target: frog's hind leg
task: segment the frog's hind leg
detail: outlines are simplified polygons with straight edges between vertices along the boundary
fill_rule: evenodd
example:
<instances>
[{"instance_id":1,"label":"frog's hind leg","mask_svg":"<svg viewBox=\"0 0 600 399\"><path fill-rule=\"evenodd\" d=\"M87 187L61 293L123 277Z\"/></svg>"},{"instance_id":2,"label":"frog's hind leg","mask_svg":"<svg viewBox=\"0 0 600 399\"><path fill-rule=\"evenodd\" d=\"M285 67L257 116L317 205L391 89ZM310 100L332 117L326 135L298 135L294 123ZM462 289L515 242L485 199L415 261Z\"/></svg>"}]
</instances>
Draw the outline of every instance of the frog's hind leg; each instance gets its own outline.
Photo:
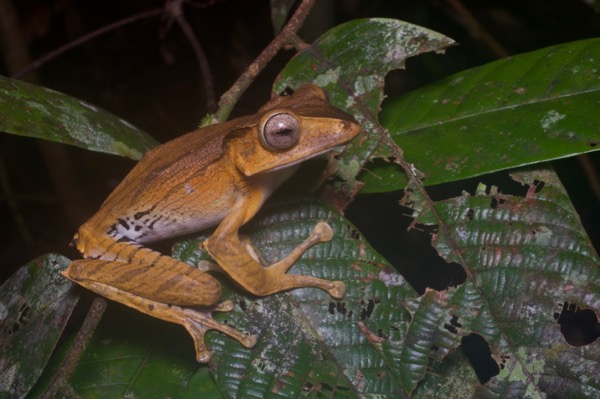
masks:
<instances>
[{"instance_id":1,"label":"frog's hind leg","mask_svg":"<svg viewBox=\"0 0 600 399\"><path fill-rule=\"evenodd\" d=\"M216 322L211 315L211 311L228 311L232 309L230 301L218 303L220 291L220 284L210 276L184 263L168 257L164 257L176 262L171 270L112 261L86 259L74 261L62 274L73 281L107 298L121 303L156 318L182 325L192 337L196 351L196 357L199 362L207 362L211 356L204 343L204 335L207 330L214 329L232 337L246 347L252 347L256 341L255 336L245 334L229 326ZM206 310L192 309L174 305L174 302L180 304L206 307ZM207 287L211 291L208 296L204 291ZM156 295L163 287L163 295ZM179 293L176 299L172 296L175 292ZM175 285L167 288L166 284Z\"/></svg>"}]
</instances>

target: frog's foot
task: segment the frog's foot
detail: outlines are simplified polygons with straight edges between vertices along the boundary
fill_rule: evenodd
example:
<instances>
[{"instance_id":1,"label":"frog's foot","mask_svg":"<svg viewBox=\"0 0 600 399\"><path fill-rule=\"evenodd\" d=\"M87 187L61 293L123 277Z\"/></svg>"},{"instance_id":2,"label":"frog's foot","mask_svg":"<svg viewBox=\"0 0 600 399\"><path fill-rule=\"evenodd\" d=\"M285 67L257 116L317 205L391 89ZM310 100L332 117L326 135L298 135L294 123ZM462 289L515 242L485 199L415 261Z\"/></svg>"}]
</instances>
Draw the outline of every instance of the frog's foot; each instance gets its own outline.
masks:
<instances>
[{"instance_id":1,"label":"frog's foot","mask_svg":"<svg viewBox=\"0 0 600 399\"><path fill-rule=\"evenodd\" d=\"M311 247L319 243L330 241L333 237L333 230L330 225L324 222L318 222L308 238L295 248L283 259L267 268L270 275L274 276L281 275L280 280L278 285L286 289L312 286L320 288L326 291L333 297L338 299L344 296L346 288L344 283L340 281L332 281L320 279L311 276L291 275L286 274L293 264Z\"/></svg>"},{"instance_id":2,"label":"frog's foot","mask_svg":"<svg viewBox=\"0 0 600 399\"><path fill-rule=\"evenodd\" d=\"M211 262L207 260L200 260L197 264L196 266L200 271L205 272L212 271L216 272L223 273L224 271L219 265L213 262Z\"/></svg>"},{"instance_id":3,"label":"frog's foot","mask_svg":"<svg viewBox=\"0 0 600 399\"><path fill-rule=\"evenodd\" d=\"M285 258L278 262L269 266L268 269L273 271L273 273L278 273L285 274L302 255L311 247L319 243L330 241L333 236L333 231L330 225L324 222L318 222L308 238L290 252Z\"/></svg>"},{"instance_id":4,"label":"frog's foot","mask_svg":"<svg viewBox=\"0 0 600 399\"><path fill-rule=\"evenodd\" d=\"M209 361L212 355L205 345L204 338L206 331L213 329L221 332L235 339L247 348L253 347L256 343L256 337L253 335L247 335L229 326L217 322L213 319L209 311L194 310L185 308L179 308L183 317L174 322L184 326L192 338L194 342L196 353L196 361L204 363ZM179 307L170 307L172 309Z\"/></svg>"},{"instance_id":5,"label":"frog's foot","mask_svg":"<svg viewBox=\"0 0 600 399\"><path fill-rule=\"evenodd\" d=\"M209 362L212 353L206 348L203 338L207 330L217 330L235 339L248 349L256 344L256 336L245 334L229 326L215 321L211 315L212 311L230 311L234 308L232 301L224 301L206 309L194 309L166 304L162 302L154 301L104 283L90 280L73 280L81 285L103 296L156 318L182 325L192 337L195 347L197 362ZM73 279L66 270L63 275L68 278Z\"/></svg>"}]
</instances>

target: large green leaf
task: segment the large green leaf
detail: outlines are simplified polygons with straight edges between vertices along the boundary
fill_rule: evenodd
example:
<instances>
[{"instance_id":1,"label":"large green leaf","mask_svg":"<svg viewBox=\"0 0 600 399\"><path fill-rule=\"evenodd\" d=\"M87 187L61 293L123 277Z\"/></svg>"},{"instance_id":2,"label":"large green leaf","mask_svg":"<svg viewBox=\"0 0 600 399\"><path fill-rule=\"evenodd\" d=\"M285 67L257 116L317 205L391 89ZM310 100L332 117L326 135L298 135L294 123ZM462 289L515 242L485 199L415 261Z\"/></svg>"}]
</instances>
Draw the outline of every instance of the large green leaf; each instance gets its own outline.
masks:
<instances>
[{"instance_id":1,"label":"large green leaf","mask_svg":"<svg viewBox=\"0 0 600 399\"><path fill-rule=\"evenodd\" d=\"M60 337L62 331L79 297L69 289L74 285L59 275L59 271L67 267L69 260L59 255L50 254L32 261L22 267L0 287L0 398L9 398L24 397L30 390L41 374Z\"/></svg>"},{"instance_id":2,"label":"large green leaf","mask_svg":"<svg viewBox=\"0 0 600 399\"><path fill-rule=\"evenodd\" d=\"M453 339L435 344L440 348L437 353L444 353L456 347L460 338L472 333L480 334L487 342L502 368L499 375L478 389L477 397L565 397L594 398L600 396L600 342L576 347L568 345L557 322L561 307L566 303L600 314L600 260L594 250L564 189L553 172L547 168L513 173L514 179L530 187L525 197L500 194L493 187L488 194L482 191L476 196L467 195L435 203L433 208L425 208L417 213L416 223L437 227L433 242L439 254L449 262L460 263L468 273L466 283L442 293L429 292L418 301L419 308L429 313L437 313L442 309L453 317L456 334Z\"/></svg>"},{"instance_id":3,"label":"large green leaf","mask_svg":"<svg viewBox=\"0 0 600 399\"><path fill-rule=\"evenodd\" d=\"M388 134L378 123L380 105L384 97L383 89L385 75L391 70L403 67L406 59L426 52L440 51L454 44L452 40L434 31L402 21L387 19L374 18L353 20L331 29L304 50L295 56L284 68L274 86L274 91L279 92L287 87L294 88L306 82L313 82L327 90L332 103L354 115L363 128L363 134L347 146L339 158L338 174L346 183L336 185L335 190L349 196L356 192L359 186L354 180L365 163L375 157L385 157L391 155L386 143Z\"/></svg>"},{"instance_id":4,"label":"large green leaf","mask_svg":"<svg viewBox=\"0 0 600 399\"><path fill-rule=\"evenodd\" d=\"M215 352L209 366L220 390L226 397L264 397L276 394L285 397L321 393L326 397L357 397L368 393L392 396L402 393L397 379L401 363L395 347L404 337L411 316L403 305L407 298L415 298L416 294L382 258L375 253L349 222L322 203L309 199L296 199L271 203L249 227L247 232L268 264L280 259L303 240L318 221L328 221L336 233L332 242L320 244L308 251L290 271L331 279L340 279L346 282L348 290L343 300L338 301L317 289L300 289L258 299L234 289L223 279L227 289L223 298L232 299L236 305L234 311L215 316L222 321L237 328L257 335L258 343L253 349L247 349L219 333L212 332L207 335L207 345ZM138 381L146 375L150 363L160 370L179 363L178 369L185 369L184 381L195 381L200 386L213 383L204 366L199 366L198 375L189 375L189 364L193 364L193 345L180 328L180 338L158 339L145 327L134 329L117 323L115 335L127 334L128 339L118 338L116 348L108 333L90 343L90 353L82 361L72 383L79 392L89 397L112 397L132 394L141 397L153 396L148 386ZM203 259L210 259L199 248L201 239L184 241L175 247L173 254L192 265ZM171 384L170 397L185 397L189 391L185 383ZM173 378L156 372L152 377L153 385ZM158 324L164 329L164 323L151 321Z\"/></svg>"},{"instance_id":5,"label":"large green leaf","mask_svg":"<svg viewBox=\"0 0 600 399\"><path fill-rule=\"evenodd\" d=\"M197 397L201 394L209 395L201 397L222 397L208 374L208 368L202 365L199 369L194 357L193 345L190 338L185 336L185 331L177 326L155 320L124 307L114 304L109 307L106 315L98 327L87 347L71 380L72 385L79 395L86 398L119 398L127 396L145 398L178 398Z\"/></svg>"},{"instance_id":6,"label":"large green leaf","mask_svg":"<svg viewBox=\"0 0 600 399\"><path fill-rule=\"evenodd\" d=\"M0 130L5 132L23 136L40 138L72 145L95 151L124 156L134 159L140 159L143 153L157 144L149 135L114 115L82 101L58 92L34 85L0 76Z\"/></svg>"},{"instance_id":7,"label":"large green leaf","mask_svg":"<svg viewBox=\"0 0 600 399\"><path fill-rule=\"evenodd\" d=\"M462 72L403 96L387 104L381 115L382 123L389 131L393 139L404 151L406 160L426 174L426 185L451 181L509 168L561 158L600 149L600 78L597 61L600 57L600 39L591 39L561 45L511 57ZM396 164L379 162L365 166L369 172L362 174L360 179L366 183L366 192L377 192L397 190L405 186L406 180Z\"/></svg>"},{"instance_id":8,"label":"large green leaf","mask_svg":"<svg viewBox=\"0 0 600 399\"><path fill-rule=\"evenodd\" d=\"M96 392L92 397L107 397L116 384L122 387L117 396L129 394L144 396L146 386L139 382L149 364L157 362L157 370L186 361L184 377L179 386L171 384L170 397L184 397L191 393L184 381L193 381L199 386L216 384L225 397L313 396L336 397L432 397L442 383L461 387L461 392L474 392L473 397L539 397L559 391L567 397L596 397L600 391L599 342L579 347L568 345L557 322L559 306L565 302L596 311L600 308L600 263L562 187L548 170L514 174L519 181L533 185L526 197L481 192L435 203L435 211L422 210L416 222L436 227L434 246L446 260L460 263L467 270L468 280L462 285L442 291L429 290L420 297L369 246L350 223L321 203L308 199L276 201L266 206L246 231L268 264L282 258L305 237L316 222L324 219L334 227L335 235L333 241L313 247L290 271L344 281L349 288L344 299L337 301L317 289L301 289L258 299L244 294L227 283L224 297L236 302L234 311L216 316L222 321L258 336L258 344L250 350L220 333L208 333L207 342L214 353L210 366L212 378L201 365L196 375L191 373L193 350L190 339L156 339L145 349L140 347L147 339L143 333L152 329L120 326L128 331L128 343L107 356L96 354L83 364ZM503 371L483 386L474 378L467 361L455 353L463 338L475 332L486 340ZM173 253L192 265L209 257L198 248L203 238L180 242ZM129 373L122 373L123 358L138 364ZM151 379L160 386L161 378L171 379L156 372ZM90 346L93 353L108 351ZM73 384L82 389L82 383L76 378ZM447 373L438 376L432 369ZM101 342L111 342L107 334Z\"/></svg>"}]
</instances>

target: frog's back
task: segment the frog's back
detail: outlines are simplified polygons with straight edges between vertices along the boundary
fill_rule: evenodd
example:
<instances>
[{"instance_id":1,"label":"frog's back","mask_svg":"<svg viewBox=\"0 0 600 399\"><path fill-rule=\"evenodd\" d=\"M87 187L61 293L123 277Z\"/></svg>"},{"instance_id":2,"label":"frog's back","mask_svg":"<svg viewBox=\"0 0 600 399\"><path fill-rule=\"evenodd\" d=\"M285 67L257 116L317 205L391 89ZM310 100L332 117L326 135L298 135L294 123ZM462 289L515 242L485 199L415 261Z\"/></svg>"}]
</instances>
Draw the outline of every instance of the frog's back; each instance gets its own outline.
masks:
<instances>
[{"instance_id":1,"label":"frog's back","mask_svg":"<svg viewBox=\"0 0 600 399\"><path fill-rule=\"evenodd\" d=\"M224 143L228 134L234 131L234 127L246 126L242 117L233 121L204 128L188 133L148 151L109 196L100 209L86 224L91 228L102 230L106 233L119 238L124 237L141 242L152 241L171 236L199 230L219 222L229 204L226 200L232 194L218 189L227 187L226 181L230 176L219 176L219 169L214 167L224 155ZM212 204L213 209L197 209L199 202ZM205 198L206 194L215 198Z\"/></svg>"}]
</instances>

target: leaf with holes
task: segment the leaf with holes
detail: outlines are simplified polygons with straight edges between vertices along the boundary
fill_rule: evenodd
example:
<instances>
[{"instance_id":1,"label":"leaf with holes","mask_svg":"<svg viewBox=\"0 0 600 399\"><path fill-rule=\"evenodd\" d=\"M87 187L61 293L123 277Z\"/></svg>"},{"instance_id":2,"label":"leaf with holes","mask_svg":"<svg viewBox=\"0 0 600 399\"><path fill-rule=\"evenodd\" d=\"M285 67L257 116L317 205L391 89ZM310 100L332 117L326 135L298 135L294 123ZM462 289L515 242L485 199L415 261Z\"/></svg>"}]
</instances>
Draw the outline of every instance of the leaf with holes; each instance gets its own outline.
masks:
<instances>
[{"instance_id":1,"label":"leaf with holes","mask_svg":"<svg viewBox=\"0 0 600 399\"><path fill-rule=\"evenodd\" d=\"M333 240L313 247L294 266L290 272L344 281L348 287L343 300L334 300L327 293L311 288L297 289L263 298L252 297L238 289L226 278L220 279L225 286L223 298L234 300L235 310L214 316L236 328L257 335L258 341L254 348L248 349L219 333L209 331L206 341L213 354L210 370L221 392L227 397L264 397L274 394L287 397L321 394L326 397L358 397L370 395L392 398L405 395L399 376L408 373L407 378L418 379L417 375L403 364L407 360L417 362L410 350L402 350L412 317L409 311L410 304L417 300L415 291L374 251L349 222L325 205L312 199L302 198L270 201L246 230L268 265L282 258L305 238L318 221L327 221L335 231ZM138 379L147 374L145 364L158 362L166 367L170 364L181 365L182 353L188 353L186 361L193 364L193 344L180 327L175 326L181 338L154 339L155 333L146 333L157 323L163 331L164 323L151 320L141 328L122 327L122 322L113 327L113 334L128 334L128 338L111 339L109 334L91 343L89 349L94 355L85 357L72 381L81 394L93 391L96 396L109 395L153 396ZM198 248L203 239L185 240L175 246L174 255L192 265L210 258ZM211 378L200 365L198 375L190 376L189 365L177 366L189 380L205 379L208 384ZM170 384L170 397L184 397L187 391L184 383ZM152 375L153 386L172 378L169 373ZM416 331L430 326L413 322ZM112 349L113 342L128 342ZM144 338L140 339L141 330L145 331Z\"/></svg>"},{"instance_id":2,"label":"leaf with holes","mask_svg":"<svg viewBox=\"0 0 600 399\"><path fill-rule=\"evenodd\" d=\"M430 339L420 343L420 348L437 345L436 355L447 353L459 345L461 338L473 333L482 336L490 346L493 355L502 368L499 375L478 389L477 397L542 397L553 394L563 397L593 398L600 396L600 343L584 342L572 347L566 340L557 321L565 303L592 310L597 318L600 313L600 262L562 186L553 172L545 169L512 173L515 180L530 187L526 197L499 194L496 189L474 196L467 195L435 203L432 208L424 208L416 213L416 223L438 227L433 242L439 254L449 262L460 263L467 271L467 281L462 285L442 293L430 292L418 300L416 306L429 308L428 313L435 315L443 311L445 320L453 316L454 336L446 334L446 341Z\"/></svg>"},{"instance_id":3,"label":"leaf with holes","mask_svg":"<svg viewBox=\"0 0 600 399\"><path fill-rule=\"evenodd\" d=\"M381 115L382 123L389 131L393 139L404 151L406 160L426 175L425 184L437 184L544 161L557 159L598 150L600 142L600 113L596 112L600 104L600 75L597 61L600 57L600 39L590 39L551 47L507 58L459 73L388 102ZM366 183L365 191L376 192L397 190L405 187L406 179L397 165L385 161L367 165L368 172L361 175L360 179Z\"/></svg>"},{"instance_id":4,"label":"leaf with holes","mask_svg":"<svg viewBox=\"0 0 600 399\"><path fill-rule=\"evenodd\" d=\"M287 87L296 88L303 83L312 82L322 87L328 91L332 103L354 115L363 128L363 134L349 144L339 159L339 175L347 183L338 185L334 190L342 191L349 197L359 188L355 179L364 164L373 157L387 157L392 155L387 142L388 133L378 124L378 115L384 95L383 90L385 76L390 70L402 68L406 59L426 52L441 51L454 43L451 39L431 30L398 20L374 18L354 20L338 26L325 33L313 43L294 57L281 72L274 86L274 92L281 92Z\"/></svg>"},{"instance_id":5,"label":"leaf with holes","mask_svg":"<svg viewBox=\"0 0 600 399\"><path fill-rule=\"evenodd\" d=\"M78 299L77 295L70 290L73 284L59 275L59 271L65 269L70 260L58 255L50 254L32 261L21 268L0 287L0 397L5 398L23 397L30 390L41 374Z\"/></svg>"},{"instance_id":6,"label":"leaf with holes","mask_svg":"<svg viewBox=\"0 0 600 399\"><path fill-rule=\"evenodd\" d=\"M58 92L19 81L0 76L0 130L5 132L23 136L40 138L76 146L94 151L124 156L134 159L140 159L143 153L157 144L149 135L110 113L82 101Z\"/></svg>"}]
</instances>

